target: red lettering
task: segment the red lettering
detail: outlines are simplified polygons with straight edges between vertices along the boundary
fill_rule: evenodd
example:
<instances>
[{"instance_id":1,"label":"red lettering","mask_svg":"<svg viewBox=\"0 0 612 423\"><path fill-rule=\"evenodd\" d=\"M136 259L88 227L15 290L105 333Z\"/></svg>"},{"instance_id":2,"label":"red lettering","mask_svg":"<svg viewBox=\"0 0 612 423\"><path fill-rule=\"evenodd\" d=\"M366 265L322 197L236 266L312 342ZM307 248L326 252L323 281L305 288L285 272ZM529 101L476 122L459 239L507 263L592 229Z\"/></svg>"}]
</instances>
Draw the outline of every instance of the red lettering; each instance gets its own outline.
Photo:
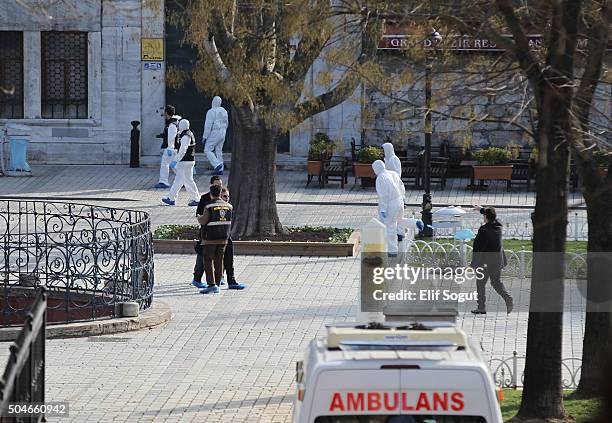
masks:
<instances>
[{"instance_id":1,"label":"red lettering","mask_svg":"<svg viewBox=\"0 0 612 423\"><path fill-rule=\"evenodd\" d=\"M384 406L387 411L393 411L398 408L398 404L399 396L397 392L391 393L385 392L384 395ZM393 398L393 403L391 404L390 398Z\"/></svg>"},{"instance_id":2,"label":"red lettering","mask_svg":"<svg viewBox=\"0 0 612 423\"><path fill-rule=\"evenodd\" d=\"M344 405L342 401L342 397L340 393L336 392L333 396L329 411L331 412L336 411L336 409L339 411L345 411Z\"/></svg>"},{"instance_id":3,"label":"red lettering","mask_svg":"<svg viewBox=\"0 0 612 423\"><path fill-rule=\"evenodd\" d=\"M431 410L429 402L427 395L427 393L423 392L422 391L419 395L416 406L416 411L420 411L422 409L429 411Z\"/></svg>"},{"instance_id":4,"label":"red lettering","mask_svg":"<svg viewBox=\"0 0 612 423\"><path fill-rule=\"evenodd\" d=\"M455 392L451 394L451 400L453 404L451 405L451 409L454 411L459 411L463 410L464 407L463 394L459 392Z\"/></svg>"},{"instance_id":5,"label":"red lettering","mask_svg":"<svg viewBox=\"0 0 612 423\"><path fill-rule=\"evenodd\" d=\"M364 411L364 393L361 392L356 394L349 392L347 395L347 411Z\"/></svg>"},{"instance_id":6,"label":"red lettering","mask_svg":"<svg viewBox=\"0 0 612 423\"><path fill-rule=\"evenodd\" d=\"M437 412L439 408L440 409L444 411L448 410L448 394L449 393L445 392L442 394L435 392L433 395L433 409Z\"/></svg>"},{"instance_id":7,"label":"red lettering","mask_svg":"<svg viewBox=\"0 0 612 423\"><path fill-rule=\"evenodd\" d=\"M410 405L409 407L407 399L407 394L406 392L402 392L402 411L414 411L414 407Z\"/></svg>"},{"instance_id":8,"label":"red lettering","mask_svg":"<svg viewBox=\"0 0 612 423\"><path fill-rule=\"evenodd\" d=\"M381 401L381 397L380 393L374 392L369 392L368 395L368 411L376 411L380 410L382 406Z\"/></svg>"}]
</instances>

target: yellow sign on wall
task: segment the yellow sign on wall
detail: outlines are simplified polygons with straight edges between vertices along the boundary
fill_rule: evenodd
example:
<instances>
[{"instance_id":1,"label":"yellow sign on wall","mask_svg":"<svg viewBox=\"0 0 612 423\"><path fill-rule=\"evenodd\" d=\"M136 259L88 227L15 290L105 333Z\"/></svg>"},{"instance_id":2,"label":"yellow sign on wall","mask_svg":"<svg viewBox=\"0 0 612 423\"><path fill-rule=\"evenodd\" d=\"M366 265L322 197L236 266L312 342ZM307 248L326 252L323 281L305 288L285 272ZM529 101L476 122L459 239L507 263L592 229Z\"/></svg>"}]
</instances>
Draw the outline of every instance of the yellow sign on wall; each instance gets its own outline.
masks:
<instances>
[{"instance_id":1,"label":"yellow sign on wall","mask_svg":"<svg viewBox=\"0 0 612 423\"><path fill-rule=\"evenodd\" d=\"M141 61L164 61L164 38L141 38Z\"/></svg>"}]
</instances>

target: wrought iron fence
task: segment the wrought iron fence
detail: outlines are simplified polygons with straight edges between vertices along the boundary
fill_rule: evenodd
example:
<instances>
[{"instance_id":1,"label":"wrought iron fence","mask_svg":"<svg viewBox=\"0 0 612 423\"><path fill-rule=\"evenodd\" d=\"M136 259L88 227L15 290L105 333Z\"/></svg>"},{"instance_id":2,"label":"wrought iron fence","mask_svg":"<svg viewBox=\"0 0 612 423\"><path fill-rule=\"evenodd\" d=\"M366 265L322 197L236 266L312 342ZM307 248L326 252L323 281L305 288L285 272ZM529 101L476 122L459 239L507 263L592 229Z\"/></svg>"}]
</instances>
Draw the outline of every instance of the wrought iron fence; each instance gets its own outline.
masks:
<instances>
[{"instance_id":1,"label":"wrought iron fence","mask_svg":"<svg viewBox=\"0 0 612 423\"><path fill-rule=\"evenodd\" d=\"M149 215L145 212L63 202L1 200L0 205L0 244L3 250L0 256L0 274L3 289L0 298L1 326L13 325L21 323L33 299L33 287L45 286L49 292L48 310L50 323L95 319L115 315L115 304L127 301L137 301L142 309L149 307L152 300L154 273L152 237Z\"/></svg>"},{"instance_id":2,"label":"wrought iron fence","mask_svg":"<svg viewBox=\"0 0 612 423\"><path fill-rule=\"evenodd\" d=\"M524 366L525 356L519 356L515 350L512 357L501 359L493 359L489 362L489 366L492 372L495 384L502 388L513 388L522 387L524 379ZM580 379L581 366L582 360L579 358L566 358L561 361L562 378L561 380L563 389L576 389Z\"/></svg>"},{"instance_id":3,"label":"wrought iron fence","mask_svg":"<svg viewBox=\"0 0 612 423\"><path fill-rule=\"evenodd\" d=\"M17 416L7 417L9 410L9 404L45 403L45 350L47 295L43 287L37 290L37 297L16 340L10 347L10 356L0 383L0 418L8 418L1 421L32 422L40 422L44 416L42 412L34 412Z\"/></svg>"},{"instance_id":4,"label":"wrought iron fence","mask_svg":"<svg viewBox=\"0 0 612 423\"><path fill-rule=\"evenodd\" d=\"M503 233L505 238L509 239L530 240L533 235L533 227L531 219L532 210L516 209L499 209L498 212L499 217L503 224ZM588 232L588 224L585 210L573 210L568 215L567 239L575 241L583 241L587 240ZM463 217L463 227L475 229L479 228L482 224L482 215L473 213L467 214ZM457 229L455 226L451 228L435 228L435 237L452 237Z\"/></svg>"},{"instance_id":5,"label":"wrought iron fence","mask_svg":"<svg viewBox=\"0 0 612 423\"><path fill-rule=\"evenodd\" d=\"M437 266L441 267L452 266L466 266L470 263L472 254L472 247L466 243L462 242L427 241L415 240L405 244L407 251L411 252L405 257L410 261L409 265L420 266ZM502 271L502 276L522 279L531 277L533 253L528 250L504 250L508 263ZM587 253L565 252L566 279L585 279L587 267Z\"/></svg>"}]
</instances>

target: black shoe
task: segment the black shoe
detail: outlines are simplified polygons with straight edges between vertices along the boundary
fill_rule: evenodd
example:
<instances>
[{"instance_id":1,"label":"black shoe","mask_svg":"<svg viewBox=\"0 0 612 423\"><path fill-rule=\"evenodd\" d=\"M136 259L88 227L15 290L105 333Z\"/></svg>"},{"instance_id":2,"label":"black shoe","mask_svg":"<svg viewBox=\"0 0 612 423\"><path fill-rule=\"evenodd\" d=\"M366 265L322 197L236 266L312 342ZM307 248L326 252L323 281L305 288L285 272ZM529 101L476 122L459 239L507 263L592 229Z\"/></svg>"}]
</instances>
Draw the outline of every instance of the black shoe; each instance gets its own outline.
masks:
<instances>
[{"instance_id":1,"label":"black shoe","mask_svg":"<svg viewBox=\"0 0 612 423\"><path fill-rule=\"evenodd\" d=\"M485 310L475 309L476 310L472 310L471 313L477 315L481 315L482 313L482 315L486 314L486 311Z\"/></svg>"},{"instance_id":2,"label":"black shoe","mask_svg":"<svg viewBox=\"0 0 612 423\"><path fill-rule=\"evenodd\" d=\"M512 297L508 296L507 298L504 298L507 310L507 314L510 314L513 310L513 301Z\"/></svg>"}]
</instances>

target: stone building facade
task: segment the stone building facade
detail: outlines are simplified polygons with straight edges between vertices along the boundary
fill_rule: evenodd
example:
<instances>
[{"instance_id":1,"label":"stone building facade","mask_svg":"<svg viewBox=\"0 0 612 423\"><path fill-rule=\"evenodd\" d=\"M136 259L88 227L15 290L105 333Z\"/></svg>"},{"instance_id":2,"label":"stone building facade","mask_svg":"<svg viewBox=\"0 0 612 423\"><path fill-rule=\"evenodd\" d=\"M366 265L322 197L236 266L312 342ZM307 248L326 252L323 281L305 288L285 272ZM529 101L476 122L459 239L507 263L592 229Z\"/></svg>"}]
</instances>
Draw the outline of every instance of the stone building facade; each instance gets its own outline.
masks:
<instances>
[{"instance_id":1,"label":"stone building facade","mask_svg":"<svg viewBox=\"0 0 612 423\"><path fill-rule=\"evenodd\" d=\"M130 157L130 121L141 121L141 156L145 159L159 156L159 140L154 137L164 128L163 109L165 105L164 18L163 0L70 0L61 2L40 0L0 0L0 87L4 88L0 93L0 130L9 121L25 124L32 128L28 155L31 163L65 164L128 164Z\"/></svg>"}]
</instances>

